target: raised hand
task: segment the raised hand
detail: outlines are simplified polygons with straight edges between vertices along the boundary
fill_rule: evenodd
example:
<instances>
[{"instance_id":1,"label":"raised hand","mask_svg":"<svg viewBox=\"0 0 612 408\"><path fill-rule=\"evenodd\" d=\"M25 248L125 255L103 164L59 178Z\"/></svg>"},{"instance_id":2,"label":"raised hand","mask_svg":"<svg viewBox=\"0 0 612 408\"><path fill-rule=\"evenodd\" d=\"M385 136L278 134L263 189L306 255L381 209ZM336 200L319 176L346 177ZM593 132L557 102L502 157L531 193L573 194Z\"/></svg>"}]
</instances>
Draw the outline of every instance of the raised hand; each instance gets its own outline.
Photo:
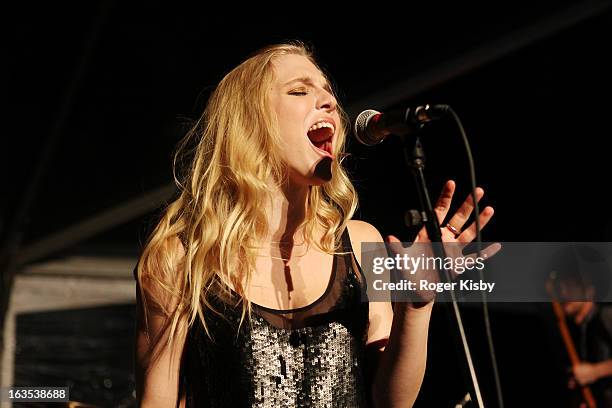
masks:
<instances>
[{"instance_id":1,"label":"raised hand","mask_svg":"<svg viewBox=\"0 0 612 408\"><path fill-rule=\"evenodd\" d=\"M453 215L445 225L443 223L450 209L456 186L454 181L449 180L444 186L436 204L434 209L438 217L438 221L442 227L441 231L443 242L461 242L467 244L476 239L476 223L474 222L468 227L464 229L465 225L469 219L474 209L474 204L471 193L466 199L457 211ZM480 226L482 230L494 215L493 207L487 206L481 212L479 216ZM425 228L422 228L414 242L428 242L429 240ZM484 195L484 189L477 187L475 192L478 203Z\"/></svg>"},{"instance_id":2,"label":"raised hand","mask_svg":"<svg viewBox=\"0 0 612 408\"><path fill-rule=\"evenodd\" d=\"M446 256L455 260L462 258L463 263L469 259L473 260L477 257L475 253L467 255L463 255L463 249L476 238L477 233L475 221L465 227L474 209L474 202L470 194L456 212L450 218L446 224L443 223L448 214L456 187L454 181L450 180L444 186L435 206L435 210L441 227L442 242L458 245L445 245ZM387 237L388 246L393 254L402 256L406 254L411 257L418 256L434 256L430 245L422 245L430 242L425 226L419 232L414 242L413 247L403 248L397 238L391 235ZM433 283L439 283L438 269L424 267L411 274L402 274L402 278L406 278L418 284L422 280ZM415 301L423 302L430 302L435 296L435 292L428 290L417 290L410 292L415 296ZM486 206L479 215L479 220L481 229L485 227L494 215L493 207ZM488 259L501 249L501 244L495 243L482 250L481 256ZM481 187L475 190L477 202L484 196L484 191ZM456 277L460 273L451 269L452 277Z\"/></svg>"}]
</instances>

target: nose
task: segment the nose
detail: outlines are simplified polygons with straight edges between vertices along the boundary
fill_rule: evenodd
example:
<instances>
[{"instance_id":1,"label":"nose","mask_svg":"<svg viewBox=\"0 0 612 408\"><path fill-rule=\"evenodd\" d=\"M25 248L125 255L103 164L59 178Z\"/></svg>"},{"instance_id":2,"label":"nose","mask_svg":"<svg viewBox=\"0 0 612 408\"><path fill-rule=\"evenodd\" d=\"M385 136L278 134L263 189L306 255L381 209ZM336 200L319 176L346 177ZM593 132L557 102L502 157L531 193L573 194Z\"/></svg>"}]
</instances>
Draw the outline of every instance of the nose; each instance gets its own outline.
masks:
<instances>
[{"instance_id":1,"label":"nose","mask_svg":"<svg viewBox=\"0 0 612 408\"><path fill-rule=\"evenodd\" d=\"M318 109L324 109L328 111L332 112L336 109L337 103L336 98L329 92L325 90L322 90L317 101Z\"/></svg>"}]
</instances>

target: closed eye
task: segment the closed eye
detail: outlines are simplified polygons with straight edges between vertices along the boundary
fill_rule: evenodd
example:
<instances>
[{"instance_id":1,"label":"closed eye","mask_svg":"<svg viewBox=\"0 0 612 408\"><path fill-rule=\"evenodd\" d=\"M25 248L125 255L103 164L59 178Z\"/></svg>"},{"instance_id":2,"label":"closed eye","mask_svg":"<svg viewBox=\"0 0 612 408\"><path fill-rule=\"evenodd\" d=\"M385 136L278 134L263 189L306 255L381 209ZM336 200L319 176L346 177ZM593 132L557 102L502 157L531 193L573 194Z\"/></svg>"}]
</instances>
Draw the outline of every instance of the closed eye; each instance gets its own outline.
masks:
<instances>
[{"instance_id":1,"label":"closed eye","mask_svg":"<svg viewBox=\"0 0 612 408\"><path fill-rule=\"evenodd\" d=\"M308 94L307 90L293 90L289 92L290 95L303 96Z\"/></svg>"}]
</instances>

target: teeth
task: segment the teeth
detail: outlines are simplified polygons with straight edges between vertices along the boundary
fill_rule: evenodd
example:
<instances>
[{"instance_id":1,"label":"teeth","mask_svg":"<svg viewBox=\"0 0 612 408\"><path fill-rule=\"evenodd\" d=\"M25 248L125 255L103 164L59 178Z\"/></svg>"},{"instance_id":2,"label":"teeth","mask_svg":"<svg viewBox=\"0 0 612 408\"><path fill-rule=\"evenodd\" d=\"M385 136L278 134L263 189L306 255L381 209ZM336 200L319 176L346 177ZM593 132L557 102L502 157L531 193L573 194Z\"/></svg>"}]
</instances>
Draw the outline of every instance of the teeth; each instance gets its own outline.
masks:
<instances>
[{"instance_id":1,"label":"teeth","mask_svg":"<svg viewBox=\"0 0 612 408\"><path fill-rule=\"evenodd\" d=\"M311 131L325 127L332 129L332 131L335 131L334 125L328 122L322 121L311 126L308 131L310 132Z\"/></svg>"}]
</instances>

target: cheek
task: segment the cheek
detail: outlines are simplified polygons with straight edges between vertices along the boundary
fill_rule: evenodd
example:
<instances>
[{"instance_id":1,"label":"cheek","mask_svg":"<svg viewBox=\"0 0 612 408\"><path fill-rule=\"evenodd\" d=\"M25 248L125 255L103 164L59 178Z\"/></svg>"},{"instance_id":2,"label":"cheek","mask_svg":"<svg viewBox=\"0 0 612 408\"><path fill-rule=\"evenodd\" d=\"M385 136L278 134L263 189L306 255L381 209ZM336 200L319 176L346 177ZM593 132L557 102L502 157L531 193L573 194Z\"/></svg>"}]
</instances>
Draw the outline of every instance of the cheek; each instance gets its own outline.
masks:
<instances>
[{"instance_id":1,"label":"cheek","mask_svg":"<svg viewBox=\"0 0 612 408\"><path fill-rule=\"evenodd\" d=\"M296 108L283 107L276 109L281 139L294 141L297 139L301 139L306 136L304 128L306 113Z\"/></svg>"}]
</instances>

